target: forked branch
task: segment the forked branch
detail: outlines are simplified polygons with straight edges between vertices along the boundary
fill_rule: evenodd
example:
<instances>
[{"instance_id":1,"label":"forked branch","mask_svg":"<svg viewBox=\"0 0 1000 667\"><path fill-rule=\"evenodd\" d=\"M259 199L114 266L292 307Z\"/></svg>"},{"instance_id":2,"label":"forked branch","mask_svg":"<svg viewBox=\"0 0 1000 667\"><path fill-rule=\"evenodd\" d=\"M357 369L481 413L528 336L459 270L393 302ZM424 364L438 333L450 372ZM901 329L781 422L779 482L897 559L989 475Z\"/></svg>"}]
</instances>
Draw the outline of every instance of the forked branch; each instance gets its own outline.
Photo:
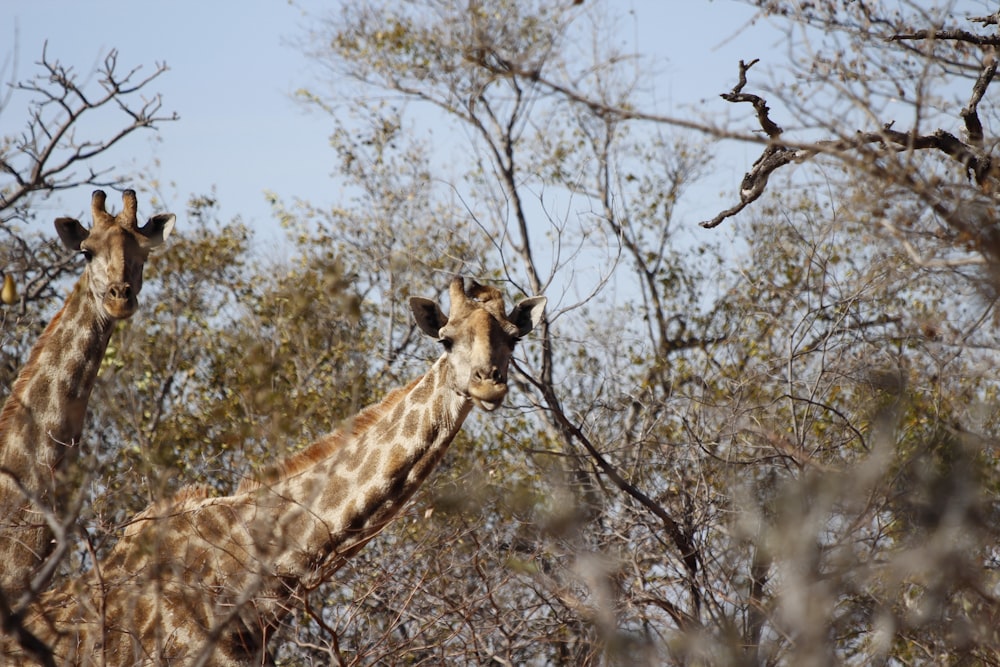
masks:
<instances>
[{"instance_id":1,"label":"forked branch","mask_svg":"<svg viewBox=\"0 0 1000 667\"><path fill-rule=\"evenodd\" d=\"M979 106L996 75L997 61L994 46L1000 43L997 37L981 37L962 31L920 31L892 36L889 41L920 39L954 40L983 46L987 50L979 75L974 83L968 103L959 111L967 136L964 140L943 129L927 133L894 130L892 120L876 131L859 132L853 137L818 141L806 144L795 145L783 140L781 127L772 119L765 99L757 95L744 92L747 82L747 72L758 60L739 63L738 84L730 91L720 96L731 103L750 103L754 107L760 128L769 139L761 155L744 176L740 189L740 202L700 225L709 229L737 214L763 194L771 174L790 163L803 161L820 154L832 155L854 163L859 155L865 159L864 164L876 164L878 156L905 151L935 151L957 162L983 192L993 193L1000 181L1000 171L985 147L983 126L979 116ZM997 22L996 15L975 20L988 24ZM945 215L946 220L955 217Z\"/></svg>"},{"instance_id":2,"label":"forked branch","mask_svg":"<svg viewBox=\"0 0 1000 667\"><path fill-rule=\"evenodd\" d=\"M168 70L165 64L157 64L150 75L142 76L140 66L123 73L119 69L117 51L110 51L97 72L99 90L84 90L74 69L50 58L44 48L41 59L37 64L42 71L31 79L14 84L13 89L31 96L27 127L18 134L6 137L0 152L0 174L11 180L12 184L0 189L0 224L16 217L23 217L26 197L32 192L61 190L88 184L96 187L113 186L117 179L107 177L111 169L97 170L88 162L106 151L137 130L145 128L155 129L158 123L178 119L177 113L162 113L162 100L159 94L148 96L141 95L154 80ZM89 118L102 109L116 107L126 119L110 136L89 139L77 137L82 118Z\"/></svg>"}]
</instances>

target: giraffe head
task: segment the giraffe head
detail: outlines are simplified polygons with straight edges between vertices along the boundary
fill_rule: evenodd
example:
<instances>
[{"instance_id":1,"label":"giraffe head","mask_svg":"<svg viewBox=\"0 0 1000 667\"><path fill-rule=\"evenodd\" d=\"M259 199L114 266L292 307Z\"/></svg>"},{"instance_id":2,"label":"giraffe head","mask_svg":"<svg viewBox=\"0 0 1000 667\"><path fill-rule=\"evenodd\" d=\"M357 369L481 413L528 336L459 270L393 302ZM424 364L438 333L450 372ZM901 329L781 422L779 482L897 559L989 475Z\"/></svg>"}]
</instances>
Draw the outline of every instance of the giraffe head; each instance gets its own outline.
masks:
<instances>
[{"instance_id":1,"label":"giraffe head","mask_svg":"<svg viewBox=\"0 0 1000 667\"><path fill-rule=\"evenodd\" d=\"M138 226L136 193L131 189L123 192L123 210L113 217L105 208L106 194L100 190L93 191L92 200L93 227L88 230L78 220L66 217L59 218L54 222L60 239L67 248L82 253L87 264L85 270L92 297L100 306L100 310L109 319L124 319L133 315L138 306L137 296L141 290L143 267L150 250L164 242L174 227L175 215L167 213L155 215L142 227Z\"/></svg>"},{"instance_id":2,"label":"giraffe head","mask_svg":"<svg viewBox=\"0 0 1000 667\"><path fill-rule=\"evenodd\" d=\"M546 298L541 296L530 297L517 303L509 314L505 313L502 295L497 289L472 282L466 287L462 278L457 278L450 284L450 313L446 316L435 301L418 297L411 298L410 305L417 324L423 332L441 342L452 371L450 375L456 392L471 399L485 410L492 411L501 404L508 390L507 377L509 364L516 342L538 325L543 315Z\"/></svg>"}]
</instances>

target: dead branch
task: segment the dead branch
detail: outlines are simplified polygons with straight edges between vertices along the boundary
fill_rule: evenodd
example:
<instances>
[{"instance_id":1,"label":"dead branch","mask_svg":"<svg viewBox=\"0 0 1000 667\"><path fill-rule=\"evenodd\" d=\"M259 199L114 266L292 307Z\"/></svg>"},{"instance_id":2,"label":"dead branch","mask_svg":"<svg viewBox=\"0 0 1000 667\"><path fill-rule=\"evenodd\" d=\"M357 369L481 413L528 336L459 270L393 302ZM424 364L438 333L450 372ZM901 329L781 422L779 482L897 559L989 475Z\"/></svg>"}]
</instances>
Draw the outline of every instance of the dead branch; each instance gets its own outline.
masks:
<instances>
[{"instance_id":1,"label":"dead branch","mask_svg":"<svg viewBox=\"0 0 1000 667\"><path fill-rule=\"evenodd\" d=\"M1000 36L994 35L979 35L958 29L951 30L919 30L909 33L893 35L889 37L887 41L914 41L931 39L936 40L960 41L981 46L1000 46Z\"/></svg>"},{"instance_id":2,"label":"dead branch","mask_svg":"<svg viewBox=\"0 0 1000 667\"><path fill-rule=\"evenodd\" d=\"M742 92L747 82L746 72L760 60L755 59L746 64L742 59L739 63L739 79L737 85L728 93L724 93L720 95L725 100L734 103L747 102L752 104L756 112L762 129L770 139L776 140L783 131L769 116L769 108L764 99L756 95Z\"/></svg>"},{"instance_id":3,"label":"dead branch","mask_svg":"<svg viewBox=\"0 0 1000 667\"><path fill-rule=\"evenodd\" d=\"M960 114L964 122L970 143L977 148L983 148L983 128L978 115L978 106L997 71L997 61L994 54L989 54L982 70L973 88L969 103L961 110Z\"/></svg>"},{"instance_id":4,"label":"dead branch","mask_svg":"<svg viewBox=\"0 0 1000 667\"><path fill-rule=\"evenodd\" d=\"M741 182L739 203L721 212L710 220L700 223L702 227L713 228L728 218L733 217L763 194L770 175L778 169L792 162L800 162L820 154L842 155L846 151L858 151L871 144L891 151L916 150L936 150L960 164L967 174L984 190L991 190L1000 178L1000 172L991 157L983 149L983 128L978 113L978 106L995 76L997 68L996 58L990 52L974 85L968 104L960 111L968 136L968 143L941 128L927 135L895 130L891 121L875 132L859 132L850 139L826 140L796 147L777 141L783 130L771 119L766 101L760 96L743 92L747 82L747 72L758 60L739 63L738 83L730 92L721 94L722 98L732 103L747 102L754 106L760 126L769 139L769 143Z\"/></svg>"},{"instance_id":5,"label":"dead branch","mask_svg":"<svg viewBox=\"0 0 1000 667\"><path fill-rule=\"evenodd\" d=\"M28 80L17 83L11 88L32 96L27 127L20 134L6 137L4 149L0 151L0 172L14 183L0 194L0 213L11 212L0 219L0 224L16 217L23 217L25 199L31 192L63 190L87 184L98 187L114 186L118 179L106 178L113 169L95 170L88 162L120 142L135 131L146 128L155 129L158 123L178 119L177 113L162 113L162 98L158 95L135 98L168 69L165 64L156 64L150 75L142 76L140 66L123 73L119 69L117 51L110 51L97 71L99 86L97 91L86 91L78 82L78 76L72 68L50 59L44 47L41 59L37 64L41 72ZM103 108L116 108L126 119L118 130L109 136L96 139L77 139L76 132L83 117L90 117Z\"/></svg>"}]
</instances>

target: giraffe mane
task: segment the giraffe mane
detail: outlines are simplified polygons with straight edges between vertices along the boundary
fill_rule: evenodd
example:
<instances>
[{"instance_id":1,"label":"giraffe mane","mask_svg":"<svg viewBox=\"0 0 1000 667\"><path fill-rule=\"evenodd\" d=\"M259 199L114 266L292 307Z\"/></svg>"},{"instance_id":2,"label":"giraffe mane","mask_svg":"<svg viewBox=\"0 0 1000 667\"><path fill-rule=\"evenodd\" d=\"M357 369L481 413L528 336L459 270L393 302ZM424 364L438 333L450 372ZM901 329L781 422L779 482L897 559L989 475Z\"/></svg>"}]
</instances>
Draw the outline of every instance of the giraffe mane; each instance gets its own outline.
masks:
<instances>
[{"instance_id":1,"label":"giraffe mane","mask_svg":"<svg viewBox=\"0 0 1000 667\"><path fill-rule=\"evenodd\" d=\"M344 422L333 432L321 438L302 450L291 455L286 458L271 465L255 475L243 478L237 487L236 495L250 493L264 486L271 485L290 478L306 470L329 457L351 439L366 431L383 416L390 412L413 388L422 379L422 375L407 385L393 390L379 403L366 408Z\"/></svg>"},{"instance_id":2,"label":"giraffe mane","mask_svg":"<svg viewBox=\"0 0 1000 667\"><path fill-rule=\"evenodd\" d=\"M125 527L124 533L126 537L139 533L145 526L145 521L164 517L170 514L175 514L185 510L187 506L201 501L207 498L212 494L211 486L200 484L193 484L182 487L170 497L155 501L148 507L137 514L129 520Z\"/></svg>"}]
</instances>

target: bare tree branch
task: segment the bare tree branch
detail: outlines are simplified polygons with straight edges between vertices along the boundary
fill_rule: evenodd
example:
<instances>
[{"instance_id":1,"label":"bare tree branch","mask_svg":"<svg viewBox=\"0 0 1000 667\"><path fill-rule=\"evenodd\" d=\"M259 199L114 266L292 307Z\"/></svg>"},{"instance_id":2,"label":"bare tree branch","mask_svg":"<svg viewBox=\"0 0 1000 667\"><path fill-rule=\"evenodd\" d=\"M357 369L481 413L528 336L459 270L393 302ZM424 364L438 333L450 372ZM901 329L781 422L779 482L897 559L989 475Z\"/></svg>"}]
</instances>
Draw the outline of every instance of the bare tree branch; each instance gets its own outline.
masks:
<instances>
[{"instance_id":1,"label":"bare tree branch","mask_svg":"<svg viewBox=\"0 0 1000 667\"><path fill-rule=\"evenodd\" d=\"M1000 173L991 157L978 148L982 146L982 126L978 117L977 106L996 70L996 64L991 58L976 83L971 101L961 112L969 132L971 145L940 128L931 134L919 134L894 130L892 121L876 132L860 132L851 139L824 140L798 146L770 142L743 180L740 189L740 203L722 212L709 221L701 223L703 227L712 228L741 211L764 193L770 175L778 169L793 162L803 161L819 154L829 154L843 158L845 152L857 151L868 145L880 146L891 151L916 150L935 150L958 162L981 187L994 187ZM721 96L728 101L753 103L762 129L773 142L781 133L780 127L770 119L766 102L758 96L740 92L746 82L746 72L749 66L740 61L740 82L732 91Z\"/></svg>"},{"instance_id":2,"label":"bare tree branch","mask_svg":"<svg viewBox=\"0 0 1000 667\"><path fill-rule=\"evenodd\" d=\"M997 61L994 54L990 54L973 88L972 95L968 104L960 112L964 121L970 143L977 148L982 149L983 145L983 128L978 113L978 106L997 71Z\"/></svg>"},{"instance_id":3,"label":"bare tree branch","mask_svg":"<svg viewBox=\"0 0 1000 667\"><path fill-rule=\"evenodd\" d=\"M37 65L42 71L30 79L17 83L14 89L32 96L28 126L19 134L8 138L8 143L0 153L0 172L12 181L12 185L0 189L0 225L14 218L24 218L26 210L25 199L32 192L65 190L87 184L95 186L113 186L118 178L108 178L112 169L97 170L87 163L139 129L156 129L158 123L179 119L177 113L162 113L161 95L135 100L150 84L168 69L165 64L157 64L152 73L142 76L140 66L121 73L116 50L109 51L97 73L99 89L93 94L81 86L73 69L49 58L46 47ZM115 107L126 116L126 122L109 136L93 139L81 139L76 136L82 118L93 116L101 110Z\"/></svg>"},{"instance_id":4,"label":"bare tree branch","mask_svg":"<svg viewBox=\"0 0 1000 667\"><path fill-rule=\"evenodd\" d=\"M909 33L901 33L889 37L889 41L912 41L933 39L934 40L944 40L964 42L981 46L1000 46L1000 36L992 35L979 35L955 28L954 30L919 30Z\"/></svg>"}]
</instances>

